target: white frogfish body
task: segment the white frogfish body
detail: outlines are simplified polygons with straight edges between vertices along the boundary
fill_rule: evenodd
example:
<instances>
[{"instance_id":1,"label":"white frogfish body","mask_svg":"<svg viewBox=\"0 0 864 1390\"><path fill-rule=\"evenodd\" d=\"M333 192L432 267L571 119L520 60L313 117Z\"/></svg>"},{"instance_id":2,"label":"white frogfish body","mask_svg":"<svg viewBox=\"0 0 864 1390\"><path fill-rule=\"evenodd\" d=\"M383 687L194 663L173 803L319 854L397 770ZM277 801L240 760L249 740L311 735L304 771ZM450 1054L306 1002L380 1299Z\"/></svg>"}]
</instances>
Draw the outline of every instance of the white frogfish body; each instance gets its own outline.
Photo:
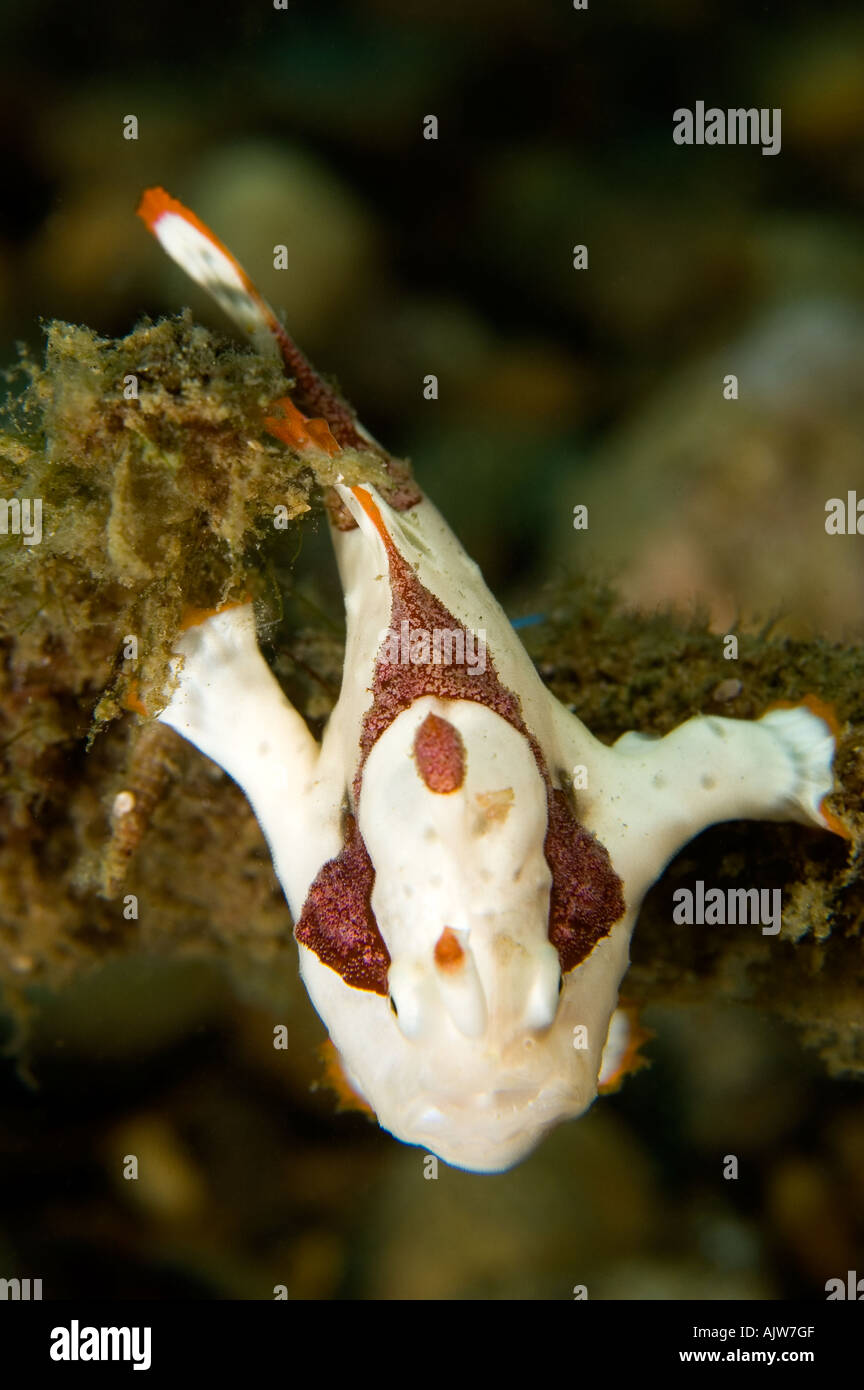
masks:
<instances>
[{"instance_id":1,"label":"white frogfish body","mask_svg":"<svg viewBox=\"0 0 864 1390\"><path fill-rule=\"evenodd\" d=\"M510 624L450 529L398 460L391 460L302 356L242 270L204 224L160 190L149 190L139 211L164 246L265 347L281 355L296 386L267 428L299 451L367 448L390 475L387 487L339 484L327 501L348 619L342 689L320 745L285 697L259 652L251 604L218 611L177 638L173 685L159 717L213 758L242 786L261 824L295 921L302 977L337 1049L348 1081L393 1135L466 1169L500 1172L526 1156L552 1126L585 1110L626 1049L613 1022L641 897L681 845L714 821L744 817L792 820L837 829L821 803L832 787L833 733L821 706L776 710L755 721L695 717L661 740L627 733L611 748L601 743L547 691Z\"/></svg>"}]
</instances>

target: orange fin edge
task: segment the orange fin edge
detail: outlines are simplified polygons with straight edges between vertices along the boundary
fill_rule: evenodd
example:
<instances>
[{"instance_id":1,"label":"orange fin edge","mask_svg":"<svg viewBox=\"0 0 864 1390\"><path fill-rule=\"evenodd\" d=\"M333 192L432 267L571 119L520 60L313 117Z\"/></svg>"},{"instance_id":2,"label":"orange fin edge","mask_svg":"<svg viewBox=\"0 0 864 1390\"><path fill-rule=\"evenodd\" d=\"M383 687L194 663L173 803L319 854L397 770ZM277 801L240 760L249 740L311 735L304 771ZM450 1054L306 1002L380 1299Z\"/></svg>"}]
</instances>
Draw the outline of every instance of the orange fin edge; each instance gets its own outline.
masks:
<instances>
[{"instance_id":1,"label":"orange fin edge","mask_svg":"<svg viewBox=\"0 0 864 1390\"><path fill-rule=\"evenodd\" d=\"M641 1053L641 1049L656 1036L655 1031L644 1027L639 1020L639 1006L632 1002L619 1000L617 1008L626 1015L629 1027L629 1035L627 1045L620 1061L613 1074L598 1087L598 1095L606 1095L618 1092L626 1076L631 1075L650 1066L652 1062Z\"/></svg>"}]
</instances>

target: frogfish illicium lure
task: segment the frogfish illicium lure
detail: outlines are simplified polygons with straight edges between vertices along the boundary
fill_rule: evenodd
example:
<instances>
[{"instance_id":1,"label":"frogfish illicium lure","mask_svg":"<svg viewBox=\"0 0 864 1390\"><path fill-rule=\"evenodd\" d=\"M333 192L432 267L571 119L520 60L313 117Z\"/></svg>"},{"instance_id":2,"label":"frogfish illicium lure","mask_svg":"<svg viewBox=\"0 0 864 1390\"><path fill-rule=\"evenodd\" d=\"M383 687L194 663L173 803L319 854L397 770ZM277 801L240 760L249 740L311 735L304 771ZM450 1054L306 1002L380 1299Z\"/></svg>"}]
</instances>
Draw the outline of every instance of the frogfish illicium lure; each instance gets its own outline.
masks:
<instances>
[{"instance_id":1,"label":"frogfish illicium lure","mask_svg":"<svg viewBox=\"0 0 864 1390\"><path fill-rule=\"evenodd\" d=\"M245 792L266 838L293 917L303 980L337 1050L347 1081L393 1135L468 1170L498 1172L524 1158L554 1125L587 1109L621 1049L613 1023L632 930L645 892L680 847L711 823L738 818L789 820L836 829L822 802L831 790L835 738L817 702L769 712L756 721L696 716L661 739L628 732L609 748L550 694L474 563L401 461L391 459L305 359L233 256L195 216L159 188L146 192L138 211L164 248L264 350L281 356L292 388L265 423L272 434L306 454L365 453L376 461L378 482L336 483L327 500L348 621L342 690L319 743L281 690L259 650L250 602L209 615L177 636L168 701L158 716L223 767Z\"/></svg>"}]
</instances>

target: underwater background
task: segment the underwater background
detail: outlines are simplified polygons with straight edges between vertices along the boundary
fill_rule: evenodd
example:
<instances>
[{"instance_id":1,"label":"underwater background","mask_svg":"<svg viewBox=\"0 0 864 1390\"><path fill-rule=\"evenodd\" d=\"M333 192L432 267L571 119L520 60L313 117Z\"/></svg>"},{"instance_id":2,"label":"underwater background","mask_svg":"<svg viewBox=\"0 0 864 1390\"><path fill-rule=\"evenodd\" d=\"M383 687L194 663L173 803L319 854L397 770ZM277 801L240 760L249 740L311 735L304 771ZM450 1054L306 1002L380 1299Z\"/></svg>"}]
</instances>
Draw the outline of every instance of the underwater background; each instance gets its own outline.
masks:
<instances>
[{"instance_id":1,"label":"underwater background","mask_svg":"<svg viewBox=\"0 0 864 1390\"><path fill-rule=\"evenodd\" d=\"M317 730L332 705L341 674L341 597L314 478L285 473L292 528L265 537L254 512L267 473L236 461L248 418L270 388L215 307L168 262L133 213L143 188L159 183L199 214L237 255L320 370L335 376L365 425L413 468L515 620L549 684L605 740L632 726L662 733L697 711L748 716L817 688L846 721L843 812L861 827L862 539L825 534L825 501L864 487L864 18L858 5L642 0L576 11L563 0L374 0L321 4L58 6L5 0L0 13L0 365L10 368L0 429L0 492L42 488L46 541L25 553L17 535L2 535L0 910L0 1277L42 1278L45 1297L268 1299L281 1284L291 1298L569 1298L579 1284L595 1299L823 1298L825 1280L864 1268L864 1116L860 881L845 844L797 826L718 826L686 849L647 899L623 991L651 1032L644 1068L506 1175L424 1174L423 1156L338 1104L319 1050L326 1036L298 978L290 918L254 817L236 786L192 748L123 707L130 688L118 653L129 630L147 633L155 660L138 673L145 694L182 599L236 574L257 576L273 669ZM673 928L668 909L676 882L732 880L743 864L784 891L784 931L775 942L751 928ZM782 110L782 149L676 146L671 113L696 104ZM132 455L118 384L145 353L159 409ZM131 843L111 823L114 797L133 784L146 811ZM722 661L722 633L741 633L741 663ZM740 399L723 399L725 374L739 376ZM143 904L137 921L123 917L124 894ZM575 505L589 507L588 531L573 529ZM139 1180L123 1179L127 1154L139 1156ZM573 269L573 246L588 246L588 269ZM426 115L438 116L438 140L422 138ZM272 267L278 243L288 246L289 270ZM423 398L426 374L438 376L438 399ZM739 1158L738 1180L723 1179L726 1156Z\"/></svg>"}]
</instances>

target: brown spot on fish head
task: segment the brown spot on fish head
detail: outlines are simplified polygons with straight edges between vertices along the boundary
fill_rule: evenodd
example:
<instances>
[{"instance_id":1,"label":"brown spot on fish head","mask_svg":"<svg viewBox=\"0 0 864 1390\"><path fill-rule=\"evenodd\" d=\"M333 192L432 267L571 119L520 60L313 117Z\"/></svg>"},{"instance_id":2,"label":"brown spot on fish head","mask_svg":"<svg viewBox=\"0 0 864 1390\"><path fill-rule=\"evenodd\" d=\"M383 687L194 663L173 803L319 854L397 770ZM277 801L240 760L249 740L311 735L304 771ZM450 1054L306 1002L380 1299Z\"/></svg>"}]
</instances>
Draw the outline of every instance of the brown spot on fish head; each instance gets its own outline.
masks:
<instances>
[{"instance_id":1,"label":"brown spot on fish head","mask_svg":"<svg viewBox=\"0 0 864 1390\"><path fill-rule=\"evenodd\" d=\"M475 798L479 814L479 829L481 833L492 825L504 823L514 803L515 797L512 787L478 793Z\"/></svg>"},{"instance_id":2,"label":"brown spot on fish head","mask_svg":"<svg viewBox=\"0 0 864 1390\"><path fill-rule=\"evenodd\" d=\"M439 969L449 972L456 970L462 965L465 955L464 951L454 931L450 927L445 927L434 948L434 956L435 962Z\"/></svg>"},{"instance_id":3,"label":"brown spot on fish head","mask_svg":"<svg viewBox=\"0 0 864 1390\"><path fill-rule=\"evenodd\" d=\"M430 713L419 727L414 739L413 750L418 772L428 789L439 794L451 793L462 787L465 776L465 748L461 735L456 727L448 721Z\"/></svg>"}]
</instances>

